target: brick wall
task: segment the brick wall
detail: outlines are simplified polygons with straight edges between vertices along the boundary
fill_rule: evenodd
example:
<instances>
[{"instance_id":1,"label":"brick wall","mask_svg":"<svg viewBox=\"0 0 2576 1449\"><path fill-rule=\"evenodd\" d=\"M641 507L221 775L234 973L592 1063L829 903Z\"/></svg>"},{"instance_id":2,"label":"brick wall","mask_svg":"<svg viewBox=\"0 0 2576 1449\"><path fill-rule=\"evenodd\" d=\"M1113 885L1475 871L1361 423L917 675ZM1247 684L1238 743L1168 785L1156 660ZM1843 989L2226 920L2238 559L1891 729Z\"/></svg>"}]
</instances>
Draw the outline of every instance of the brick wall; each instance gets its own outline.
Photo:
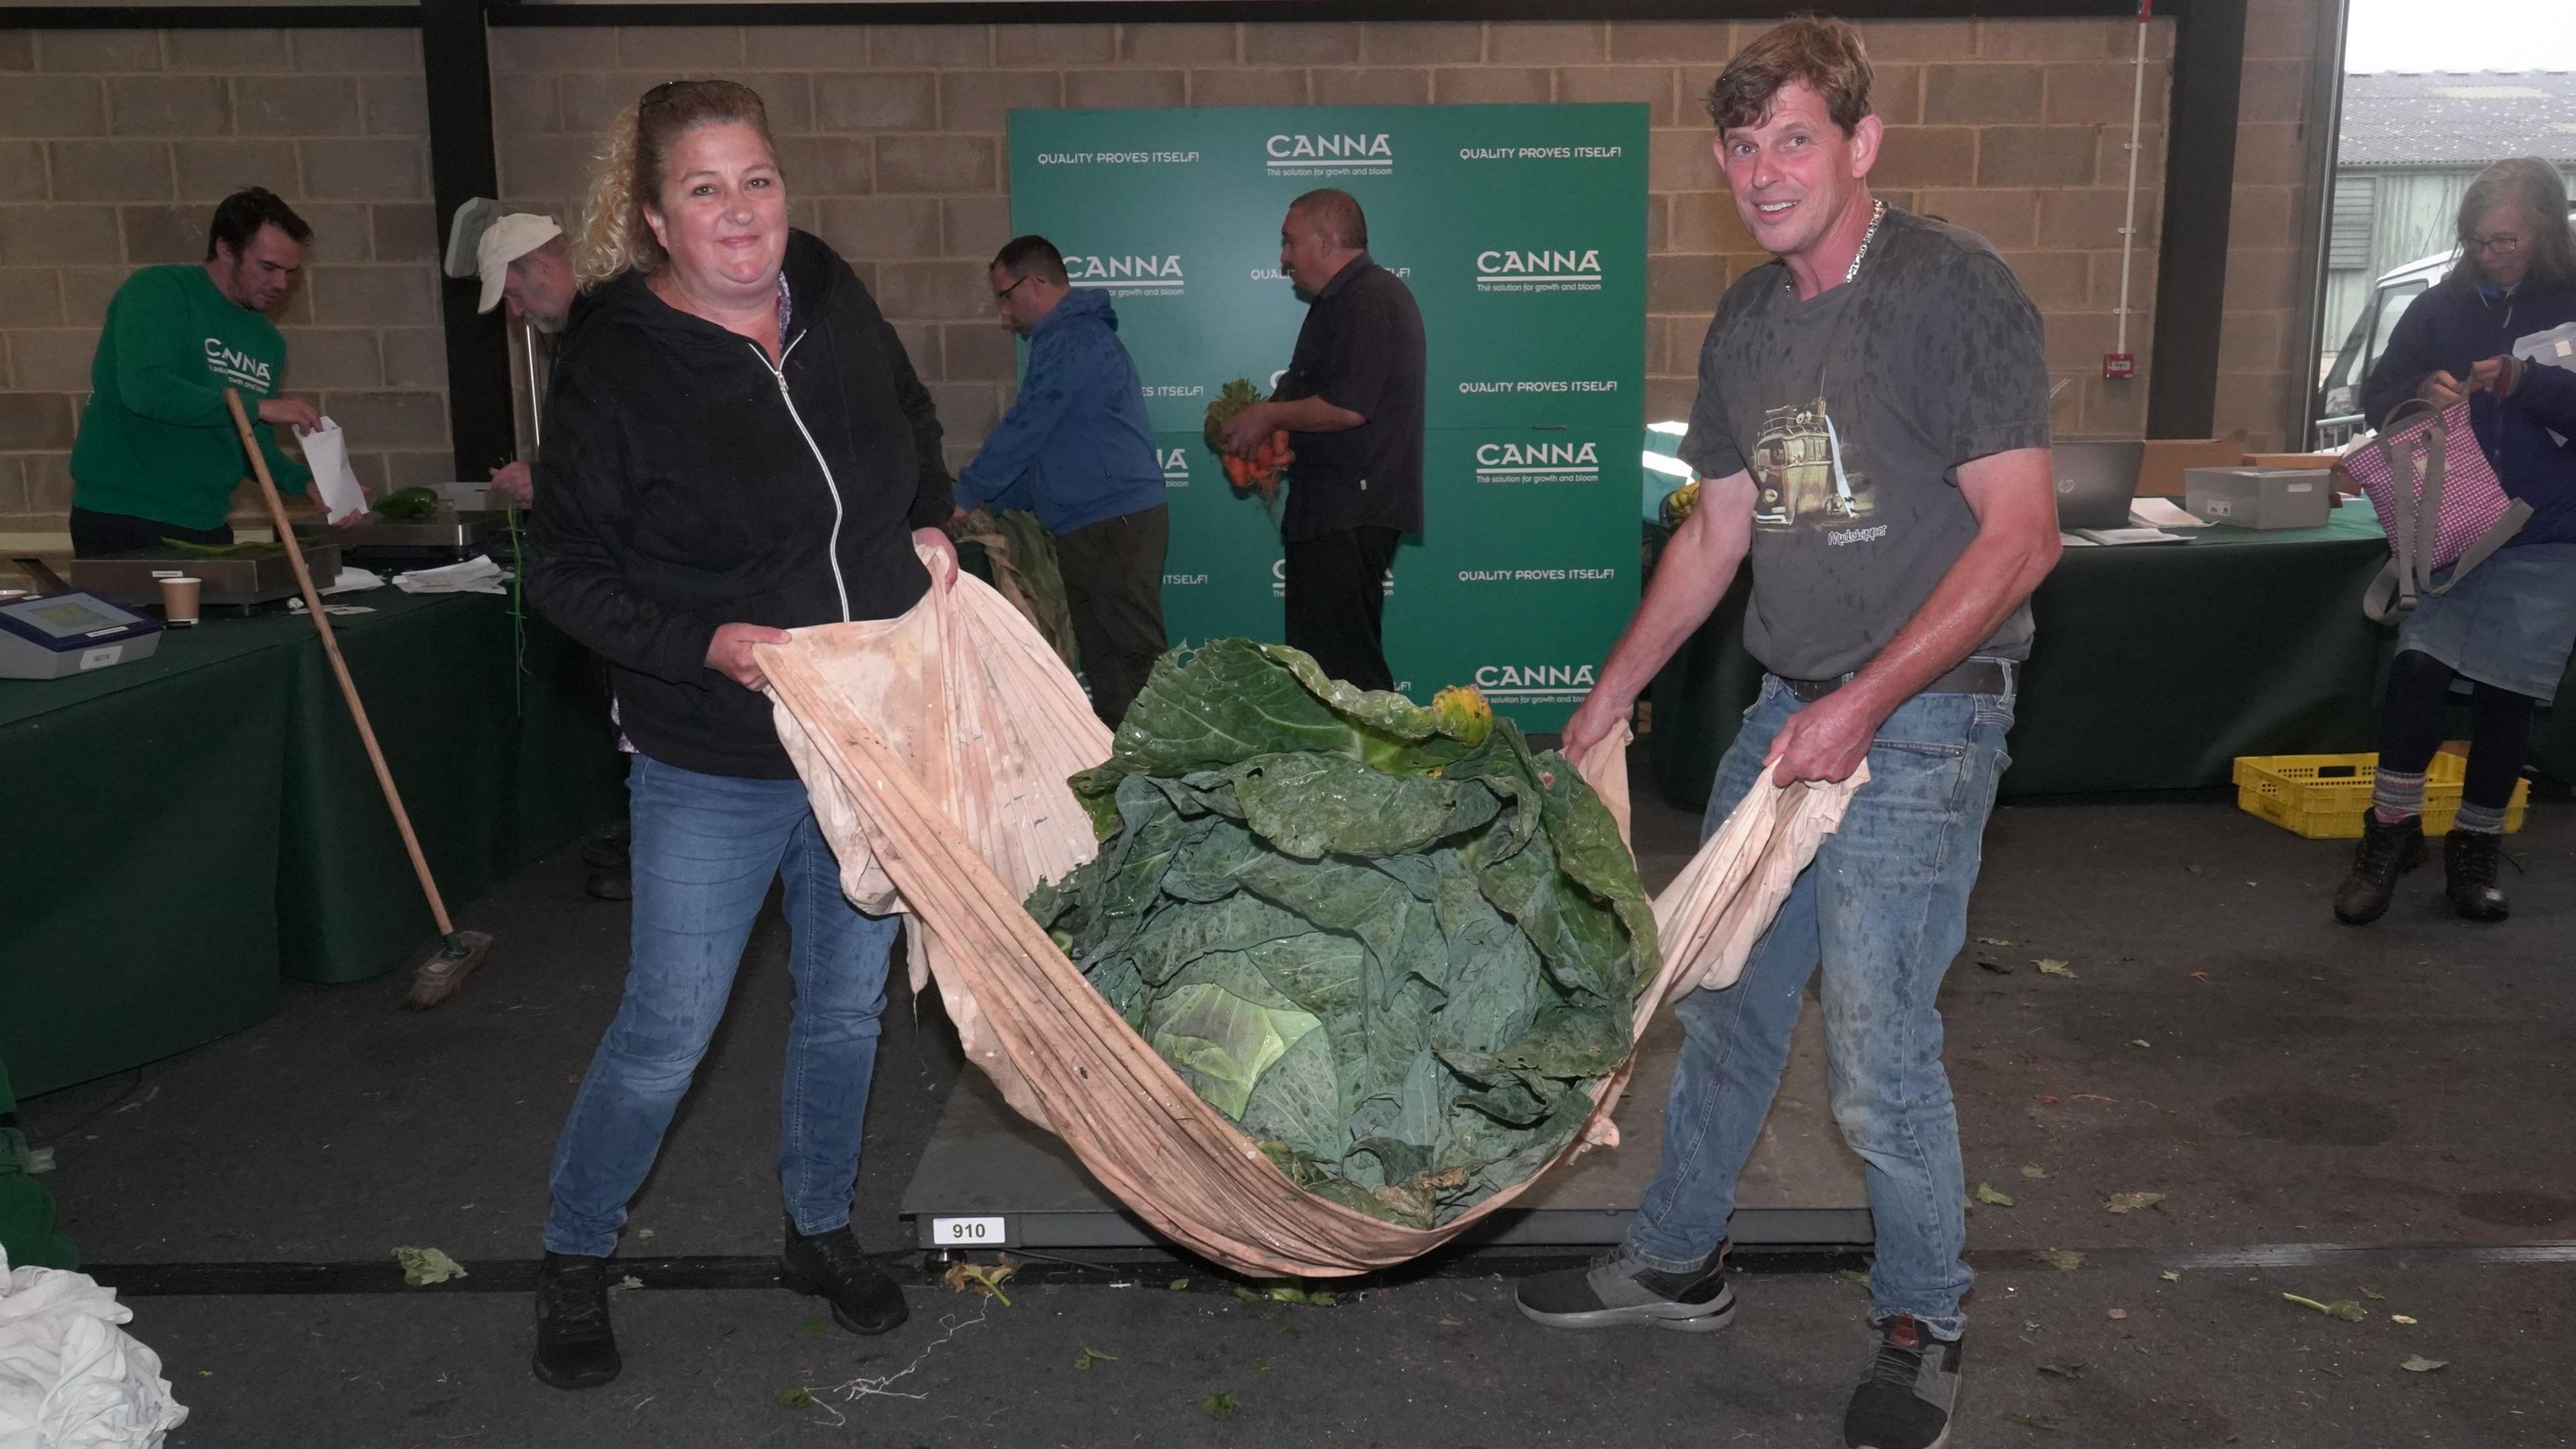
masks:
<instances>
[{"instance_id":1,"label":"brick wall","mask_svg":"<svg viewBox=\"0 0 2576 1449\"><path fill-rule=\"evenodd\" d=\"M2309 339L2317 209L2324 197L2325 166L2310 164L2312 93L2320 44L2318 0L2249 0L2215 420L2220 433L2241 428L2265 450L2296 446L2313 376L2303 377Z\"/></svg>"},{"instance_id":2,"label":"brick wall","mask_svg":"<svg viewBox=\"0 0 2576 1449\"><path fill-rule=\"evenodd\" d=\"M71 490L67 462L99 330L112 293L139 265L201 261L212 204L241 185L262 184L284 196L317 230L308 271L276 315L289 347L284 388L317 402L351 432L359 474L371 486L449 477L443 347L436 309L438 227L429 200L425 110L417 36L408 30L0 31L0 398L0 537L27 535L26 546L59 543ZM262 517L252 495L243 496L236 517Z\"/></svg>"},{"instance_id":3,"label":"brick wall","mask_svg":"<svg viewBox=\"0 0 2576 1449\"><path fill-rule=\"evenodd\" d=\"M1008 403L1014 351L992 319L983 265L1009 234L1004 119L1012 108L1636 101L1652 110L1647 358L1649 417L1686 415L1701 332L1726 282L1764 259L1737 223L1697 100L1727 58L1767 21L1629 24L1409 23L750 28L506 28L493 32L496 121L504 192L514 202L564 213L605 117L672 74L723 75L755 86L770 106L796 219L840 247L876 291L938 398L959 463ZM2134 21L1954 21L1867 24L1890 139L1876 179L1892 201L1983 231L2005 254L2048 317L2052 371L2070 380L2054 412L2063 435L2136 436L2143 423L2171 26L2156 22L2148 86L2131 337L2141 379L2105 384L2098 371L2114 334Z\"/></svg>"},{"instance_id":4,"label":"brick wall","mask_svg":"<svg viewBox=\"0 0 2576 1449\"><path fill-rule=\"evenodd\" d=\"M1652 111L1648 357L1650 416L1684 414L1700 331L1726 282L1761 260L1735 220L1696 100L1726 58L1766 22L1095 25L978 27L504 28L492 32L496 131L506 200L565 215L605 116L671 74L729 74L759 87L773 110L798 221L835 242L877 291L936 393L960 463L1009 401L1014 352L990 317L981 266L1009 233L1004 118L1012 108L1639 100ZM58 534L70 486L64 464L106 298L135 265L199 257L206 210L230 187L257 180L287 195L320 230L311 272L280 317L291 345L287 384L350 426L370 486L447 478L442 362L417 39L403 30L0 32L0 534ZM1897 202L1981 230L1997 243L2046 313L2061 436L2136 436L2145 421L2171 27L2155 22L2128 331L2140 379L2105 383L2098 367L2115 334L2133 23L2121 20L1947 20L1867 24L1890 139L1876 181ZM2318 0L2251 0L2217 420L2271 445L2295 430L2314 185L2303 160Z\"/></svg>"}]
</instances>

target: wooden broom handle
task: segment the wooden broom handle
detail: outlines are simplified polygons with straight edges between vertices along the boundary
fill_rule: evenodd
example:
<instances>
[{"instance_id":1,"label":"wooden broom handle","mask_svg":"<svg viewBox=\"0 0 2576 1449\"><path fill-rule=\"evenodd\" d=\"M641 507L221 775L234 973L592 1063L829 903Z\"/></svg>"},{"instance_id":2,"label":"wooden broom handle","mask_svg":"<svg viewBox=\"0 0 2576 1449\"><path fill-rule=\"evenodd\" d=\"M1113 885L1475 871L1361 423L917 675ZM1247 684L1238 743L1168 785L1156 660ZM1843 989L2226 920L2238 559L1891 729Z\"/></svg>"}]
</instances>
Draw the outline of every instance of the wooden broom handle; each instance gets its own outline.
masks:
<instances>
[{"instance_id":1,"label":"wooden broom handle","mask_svg":"<svg viewBox=\"0 0 2576 1449\"><path fill-rule=\"evenodd\" d=\"M316 587L237 390L227 387L223 392L279 540L284 547L306 605L382 791L442 937L454 934L454 929L356 687L343 658Z\"/></svg>"}]
</instances>

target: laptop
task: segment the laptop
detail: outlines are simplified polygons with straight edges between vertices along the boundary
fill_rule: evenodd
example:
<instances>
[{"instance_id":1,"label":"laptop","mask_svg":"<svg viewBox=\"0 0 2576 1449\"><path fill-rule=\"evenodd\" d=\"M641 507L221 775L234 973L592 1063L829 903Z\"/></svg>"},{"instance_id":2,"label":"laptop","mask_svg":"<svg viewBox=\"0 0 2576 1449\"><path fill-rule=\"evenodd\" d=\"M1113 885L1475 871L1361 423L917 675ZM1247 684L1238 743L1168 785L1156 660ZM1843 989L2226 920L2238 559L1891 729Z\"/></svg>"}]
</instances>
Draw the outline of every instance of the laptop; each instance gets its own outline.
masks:
<instances>
[{"instance_id":1,"label":"laptop","mask_svg":"<svg viewBox=\"0 0 2576 1449\"><path fill-rule=\"evenodd\" d=\"M2121 442L2060 442L2052 446L2052 466L2060 530L2127 528L2144 445L2136 441Z\"/></svg>"}]
</instances>

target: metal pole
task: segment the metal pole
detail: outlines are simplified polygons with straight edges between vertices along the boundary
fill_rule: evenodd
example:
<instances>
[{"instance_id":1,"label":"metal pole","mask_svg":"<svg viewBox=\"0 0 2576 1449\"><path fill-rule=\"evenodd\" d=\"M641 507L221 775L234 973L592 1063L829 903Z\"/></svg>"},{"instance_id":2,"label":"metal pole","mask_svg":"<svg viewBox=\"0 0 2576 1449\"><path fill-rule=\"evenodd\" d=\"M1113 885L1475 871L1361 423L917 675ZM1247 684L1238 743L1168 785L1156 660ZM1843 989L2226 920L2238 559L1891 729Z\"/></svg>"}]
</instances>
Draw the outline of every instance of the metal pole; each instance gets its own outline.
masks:
<instances>
[{"instance_id":1,"label":"metal pole","mask_svg":"<svg viewBox=\"0 0 2576 1449\"><path fill-rule=\"evenodd\" d=\"M2144 80L2152 0L2142 0L2139 11L2133 86L2132 126L2128 146L2128 173L2122 237L2121 289L2117 312L2115 353L2129 354L2126 331L2130 315L2130 270L2134 244Z\"/></svg>"},{"instance_id":2,"label":"metal pole","mask_svg":"<svg viewBox=\"0 0 2576 1449\"><path fill-rule=\"evenodd\" d=\"M2319 12L2319 24L2328 30L2317 50L2323 61L2320 74L2313 78L2309 159L2317 182L2308 303L2302 325L2298 446L2313 448L2320 400L2320 356L2326 341L2318 332L2324 312L2339 145L2341 103L2344 91L2342 70L2348 39L2350 0L2326 0Z\"/></svg>"}]
</instances>

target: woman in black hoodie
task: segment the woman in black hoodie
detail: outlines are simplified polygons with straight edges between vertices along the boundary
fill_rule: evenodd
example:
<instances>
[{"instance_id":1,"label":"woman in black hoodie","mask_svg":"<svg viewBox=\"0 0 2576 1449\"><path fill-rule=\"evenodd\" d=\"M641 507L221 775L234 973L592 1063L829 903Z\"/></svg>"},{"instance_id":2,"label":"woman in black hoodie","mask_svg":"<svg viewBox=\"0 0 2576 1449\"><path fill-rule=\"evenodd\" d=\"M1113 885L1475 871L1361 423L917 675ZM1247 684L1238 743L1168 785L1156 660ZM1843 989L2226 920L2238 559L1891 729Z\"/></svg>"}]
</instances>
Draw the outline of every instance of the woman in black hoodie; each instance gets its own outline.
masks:
<instances>
[{"instance_id":1,"label":"woman in black hoodie","mask_svg":"<svg viewBox=\"0 0 2576 1449\"><path fill-rule=\"evenodd\" d=\"M620 1370L607 1310L607 1257L722 1011L747 937L773 879L784 876L796 1002L786 1061L779 1171L786 1213L782 1276L793 1289L827 1298L845 1329L883 1333L906 1317L901 1290L866 1259L848 1224L894 920L856 911L776 731L753 648L799 626L901 615L931 587L918 547L953 577L955 556L937 527L953 508L934 409L893 330L849 267L820 240L787 227L784 189L759 96L731 82L683 81L656 87L612 127L575 262L594 305L565 345L548 417L527 595L549 619L610 661L621 726L637 755L630 776L634 897L631 964L622 1004L583 1078L556 1152L538 1307L537 1377L560 1388L603 1385Z\"/></svg>"}]
</instances>

